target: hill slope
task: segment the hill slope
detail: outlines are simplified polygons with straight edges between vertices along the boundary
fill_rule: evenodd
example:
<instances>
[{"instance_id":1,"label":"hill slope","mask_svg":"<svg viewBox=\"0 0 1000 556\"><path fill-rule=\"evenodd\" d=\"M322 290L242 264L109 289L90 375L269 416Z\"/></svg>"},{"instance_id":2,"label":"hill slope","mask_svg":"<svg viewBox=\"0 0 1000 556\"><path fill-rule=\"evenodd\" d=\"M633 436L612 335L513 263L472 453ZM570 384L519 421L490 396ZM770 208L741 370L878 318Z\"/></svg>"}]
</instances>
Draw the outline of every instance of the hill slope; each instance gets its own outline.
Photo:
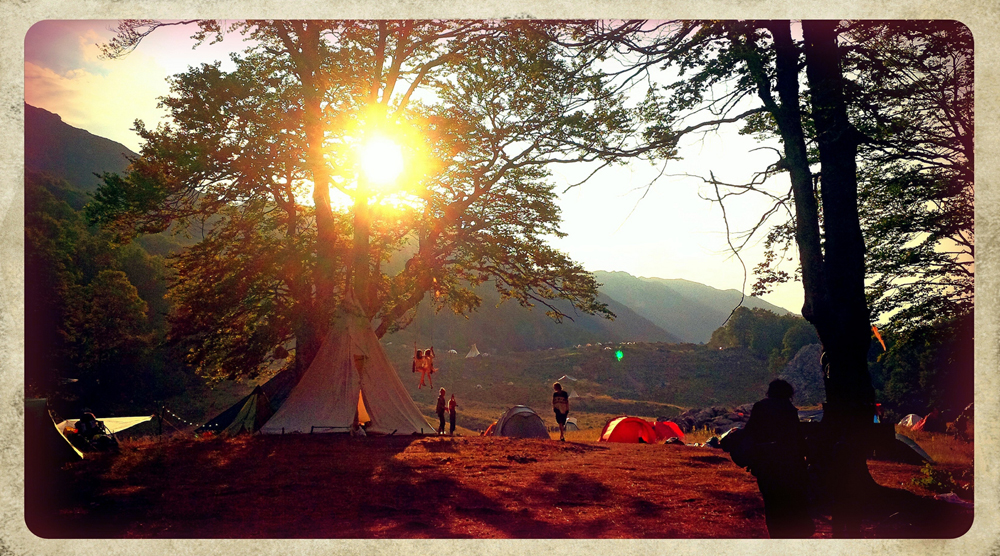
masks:
<instances>
[{"instance_id":1,"label":"hill slope","mask_svg":"<svg viewBox=\"0 0 1000 556\"><path fill-rule=\"evenodd\" d=\"M25 166L36 171L44 172L63 179L80 190L89 193L95 191L101 181L93 174L104 172L122 173L129 164L128 157L138 156L121 144L68 125L56 114L25 104Z\"/></svg>"},{"instance_id":2,"label":"hill slope","mask_svg":"<svg viewBox=\"0 0 1000 556\"><path fill-rule=\"evenodd\" d=\"M698 343L708 342L713 332L725 323L730 314L740 303L741 293L736 290L721 290L695 282L679 279L646 278L633 276L625 272L595 271L594 276L602 285L601 292L619 301L661 328L677 336L685 342ZM759 299L747 296L743 301L743 305L752 308L763 308L782 315L790 311Z\"/></svg>"},{"instance_id":3,"label":"hill slope","mask_svg":"<svg viewBox=\"0 0 1000 556\"><path fill-rule=\"evenodd\" d=\"M518 352L549 348L560 348L587 343L632 341L655 342L678 342L678 338L633 311L628 307L605 295L598 296L617 317L612 321L596 316L576 312L567 304L559 304L562 310L573 317L557 324L545 314L543 306L527 309L514 302L499 303L499 295L488 282L476 290L483 299L482 307L465 317L446 311L436 314L426 304L420 307L412 324L405 330L386 336L385 341L426 347L432 345L439 349L455 349L465 354L474 343L480 351L494 353Z\"/></svg>"}]
</instances>

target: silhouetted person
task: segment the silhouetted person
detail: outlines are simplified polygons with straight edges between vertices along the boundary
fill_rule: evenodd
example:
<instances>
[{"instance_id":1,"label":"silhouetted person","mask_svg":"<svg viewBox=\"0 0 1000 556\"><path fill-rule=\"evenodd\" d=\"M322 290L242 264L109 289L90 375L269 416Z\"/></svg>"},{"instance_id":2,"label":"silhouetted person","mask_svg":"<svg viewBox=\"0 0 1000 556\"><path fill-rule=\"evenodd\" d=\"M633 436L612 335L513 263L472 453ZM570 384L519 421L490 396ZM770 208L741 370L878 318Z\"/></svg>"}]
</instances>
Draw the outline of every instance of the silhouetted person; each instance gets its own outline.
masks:
<instances>
[{"instance_id":1,"label":"silhouetted person","mask_svg":"<svg viewBox=\"0 0 1000 556\"><path fill-rule=\"evenodd\" d=\"M552 402L553 407L560 434L560 441L565 441L565 425L569 411L568 393L563 390L560 384L557 382L553 384L554 392Z\"/></svg>"},{"instance_id":2,"label":"silhouetted person","mask_svg":"<svg viewBox=\"0 0 1000 556\"><path fill-rule=\"evenodd\" d=\"M937 432L944 432L945 428L943 419L939 410L936 407L919 422L910 429L914 431Z\"/></svg>"},{"instance_id":3,"label":"silhouetted person","mask_svg":"<svg viewBox=\"0 0 1000 556\"><path fill-rule=\"evenodd\" d=\"M445 396L446 392L444 388L439 389L439 396L437 400L436 411L440 422L438 430L438 435L443 435L445 431L445 417L444 417L446 406Z\"/></svg>"},{"instance_id":4,"label":"silhouetted person","mask_svg":"<svg viewBox=\"0 0 1000 556\"><path fill-rule=\"evenodd\" d=\"M453 393L448 403L449 419L449 434L453 436L455 431L456 421L456 416L457 402Z\"/></svg>"},{"instance_id":5,"label":"silhouetted person","mask_svg":"<svg viewBox=\"0 0 1000 556\"><path fill-rule=\"evenodd\" d=\"M811 536L814 531L814 524L808 512L807 483L808 479L804 451L804 439L800 429L797 408L790 402L794 389L786 381L778 379L770 382L766 398L754 404L744 431L753 441L751 471L757 479L764 503L766 524L770 538L802 538Z\"/></svg>"}]
</instances>

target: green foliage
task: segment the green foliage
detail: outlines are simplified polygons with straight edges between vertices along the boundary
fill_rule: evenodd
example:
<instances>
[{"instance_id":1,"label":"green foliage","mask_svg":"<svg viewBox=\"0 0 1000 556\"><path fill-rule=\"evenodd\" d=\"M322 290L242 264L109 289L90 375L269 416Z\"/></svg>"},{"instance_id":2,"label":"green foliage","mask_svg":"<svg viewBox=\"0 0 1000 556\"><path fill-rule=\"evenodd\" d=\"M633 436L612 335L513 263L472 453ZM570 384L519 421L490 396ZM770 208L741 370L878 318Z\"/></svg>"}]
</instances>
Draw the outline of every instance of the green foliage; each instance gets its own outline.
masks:
<instances>
[{"instance_id":1,"label":"green foliage","mask_svg":"<svg viewBox=\"0 0 1000 556\"><path fill-rule=\"evenodd\" d=\"M882 332L889 350L882 354L880 346L876 351L875 359L869 365L883 405L901 415L912 413L925 414L935 407L942 410L960 410L974 399L973 319L971 314L955 319L943 319L930 325L901 330L887 329Z\"/></svg>"},{"instance_id":2,"label":"green foliage","mask_svg":"<svg viewBox=\"0 0 1000 556\"><path fill-rule=\"evenodd\" d=\"M866 293L873 322L887 315L899 327L920 327L940 318L953 318L971 310L973 300L974 250L973 209L973 43L968 29L958 22L847 22L839 31L845 46L843 59L851 123L863 134L858 157L858 203L866 249ZM794 231L790 221L773 228L766 239L766 259L755 268L757 295L769 292L773 284L799 278L777 268L793 245ZM766 139L771 128L766 120L757 116L748 120L744 131ZM807 125L802 125L812 141L816 133Z\"/></svg>"},{"instance_id":3,"label":"green foliage","mask_svg":"<svg viewBox=\"0 0 1000 556\"><path fill-rule=\"evenodd\" d=\"M747 348L758 358L780 358L780 363L772 363L772 367L777 365L778 369L802 347L819 341L814 327L802 318L791 314L780 316L765 309L750 309L746 307L739 307L726 324L714 332L708 346L714 348Z\"/></svg>"},{"instance_id":4,"label":"green foliage","mask_svg":"<svg viewBox=\"0 0 1000 556\"><path fill-rule=\"evenodd\" d=\"M153 396L164 392L162 386L178 383L163 374L169 367L153 349L165 331L164 269L162 259L150 256L134 245L118 246L107 233L87 227L81 214L52 194L72 187L62 181L28 171L25 180L25 207L26 319L26 391L28 395L50 397L58 408L78 412L83 405L101 411L150 402Z\"/></svg>"},{"instance_id":5,"label":"green foliage","mask_svg":"<svg viewBox=\"0 0 1000 556\"><path fill-rule=\"evenodd\" d=\"M973 491L973 484L961 485L949 471L935 467L930 464L926 464L920 469L921 475L912 479L911 482L916 485L936 493L954 493L958 494L963 498L971 499Z\"/></svg>"}]
</instances>

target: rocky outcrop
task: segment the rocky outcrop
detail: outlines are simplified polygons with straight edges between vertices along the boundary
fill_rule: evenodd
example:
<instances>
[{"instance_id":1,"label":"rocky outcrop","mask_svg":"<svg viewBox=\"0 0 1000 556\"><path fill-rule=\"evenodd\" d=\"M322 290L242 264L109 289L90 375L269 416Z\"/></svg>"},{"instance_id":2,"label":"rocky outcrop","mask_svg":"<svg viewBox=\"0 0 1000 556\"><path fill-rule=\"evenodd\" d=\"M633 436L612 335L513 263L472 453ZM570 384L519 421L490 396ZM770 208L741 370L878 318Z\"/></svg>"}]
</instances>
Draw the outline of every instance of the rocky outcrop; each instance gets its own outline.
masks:
<instances>
[{"instance_id":1,"label":"rocky outcrop","mask_svg":"<svg viewBox=\"0 0 1000 556\"><path fill-rule=\"evenodd\" d=\"M822 348L821 344L811 344L801 348L796 354L786 365L782 371L780 377L787 381L793 386L795 392L792 402L798 406L803 406L819 404L825 400L825 389L820 359Z\"/></svg>"}]
</instances>

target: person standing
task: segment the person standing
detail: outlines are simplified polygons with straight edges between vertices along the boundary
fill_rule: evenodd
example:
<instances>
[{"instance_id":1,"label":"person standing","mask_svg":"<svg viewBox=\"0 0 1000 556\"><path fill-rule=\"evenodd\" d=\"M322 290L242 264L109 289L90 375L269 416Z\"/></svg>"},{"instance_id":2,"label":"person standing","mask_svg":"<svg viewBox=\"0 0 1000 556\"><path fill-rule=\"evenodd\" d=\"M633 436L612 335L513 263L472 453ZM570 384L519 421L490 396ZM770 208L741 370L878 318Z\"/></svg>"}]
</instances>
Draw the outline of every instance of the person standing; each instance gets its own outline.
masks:
<instances>
[{"instance_id":1,"label":"person standing","mask_svg":"<svg viewBox=\"0 0 1000 556\"><path fill-rule=\"evenodd\" d=\"M807 492L808 476L804 453L804 439L799 422L797 408L790 402L794 391L792 386L784 380L776 379L770 383L765 399L754 404L743 432L752 442L750 469L757 480L764 504L766 527L771 538L809 538L816 530L809 513Z\"/></svg>"},{"instance_id":2,"label":"person standing","mask_svg":"<svg viewBox=\"0 0 1000 556\"><path fill-rule=\"evenodd\" d=\"M439 396L437 400L436 411L440 423L438 430L438 435L443 435L445 430L445 417L444 417L446 406L446 398L445 400L446 391L442 387L439 391Z\"/></svg>"},{"instance_id":3,"label":"person standing","mask_svg":"<svg viewBox=\"0 0 1000 556\"><path fill-rule=\"evenodd\" d=\"M552 401L553 408L556 420L559 427L560 436L559 441L565 441L565 425L569 411L568 393L563 390L560 383L557 382L553 384L554 391Z\"/></svg>"},{"instance_id":4,"label":"person standing","mask_svg":"<svg viewBox=\"0 0 1000 556\"><path fill-rule=\"evenodd\" d=\"M456 416L457 402L453 393L448 403L449 419L449 432L451 436L454 436L455 429L456 423Z\"/></svg>"}]
</instances>

